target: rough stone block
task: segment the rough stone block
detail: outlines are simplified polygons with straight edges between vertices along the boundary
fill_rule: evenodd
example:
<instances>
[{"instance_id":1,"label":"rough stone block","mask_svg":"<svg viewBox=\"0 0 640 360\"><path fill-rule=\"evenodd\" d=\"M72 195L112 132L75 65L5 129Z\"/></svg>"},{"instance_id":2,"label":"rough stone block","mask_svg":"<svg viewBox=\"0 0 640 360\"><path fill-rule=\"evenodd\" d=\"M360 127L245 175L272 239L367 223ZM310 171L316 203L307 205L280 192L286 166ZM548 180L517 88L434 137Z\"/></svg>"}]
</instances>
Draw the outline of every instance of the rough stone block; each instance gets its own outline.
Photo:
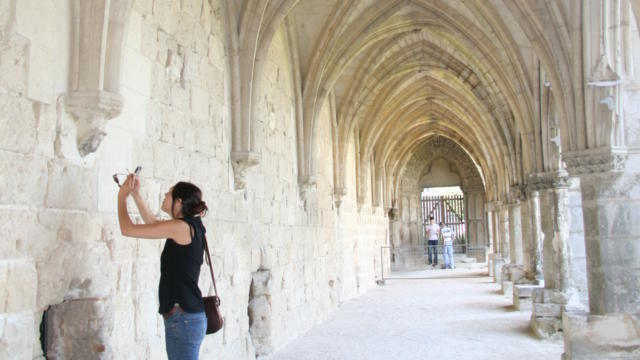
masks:
<instances>
[{"instance_id":1,"label":"rough stone block","mask_svg":"<svg viewBox=\"0 0 640 360\"><path fill-rule=\"evenodd\" d=\"M5 260L0 262L0 297L3 301L0 304L0 313L12 313L32 310L35 308L38 283L38 278L35 266L31 262Z\"/></svg>"},{"instance_id":2,"label":"rough stone block","mask_svg":"<svg viewBox=\"0 0 640 360\"><path fill-rule=\"evenodd\" d=\"M0 148L26 154L32 151L35 143L36 135L36 121L33 109L32 103L26 99L5 94L0 94Z\"/></svg>"},{"instance_id":3,"label":"rough stone block","mask_svg":"<svg viewBox=\"0 0 640 360\"><path fill-rule=\"evenodd\" d=\"M502 268L504 264L504 260L500 258L496 258L495 260L494 258L494 282L499 283L503 282L502 281Z\"/></svg>"},{"instance_id":4,"label":"rough stone block","mask_svg":"<svg viewBox=\"0 0 640 360\"><path fill-rule=\"evenodd\" d=\"M533 307L532 316L539 317L554 317L560 319L562 312L562 306L557 304L547 303L533 303Z\"/></svg>"},{"instance_id":5,"label":"rough stone block","mask_svg":"<svg viewBox=\"0 0 640 360\"><path fill-rule=\"evenodd\" d=\"M501 290L502 288L502 294L507 297L512 297L513 295L513 282L509 281L505 281L503 278Z\"/></svg>"},{"instance_id":6,"label":"rough stone block","mask_svg":"<svg viewBox=\"0 0 640 360\"><path fill-rule=\"evenodd\" d=\"M57 162L50 162L48 172L48 180L46 205L54 208L69 209L86 210L90 208L94 201L93 192L93 170L65 163Z\"/></svg>"},{"instance_id":7,"label":"rough stone block","mask_svg":"<svg viewBox=\"0 0 640 360\"><path fill-rule=\"evenodd\" d=\"M139 93L140 94L148 97L151 93L151 64L150 60L139 52L126 46L124 54L126 65L123 70L124 74L123 77L124 83L123 85Z\"/></svg>"},{"instance_id":8,"label":"rough stone block","mask_svg":"<svg viewBox=\"0 0 640 360\"><path fill-rule=\"evenodd\" d=\"M552 337L554 338L559 336L559 331L562 330L562 320L558 318L550 317L536 317L532 316L530 324L531 328L536 336L541 339L544 339Z\"/></svg>"},{"instance_id":9,"label":"rough stone block","mask_svg":"<svg viewBox=\"0 0 640 360\"><path fill-rule=\"evenodd\" d=\"M114 313L113 304L102 299L82 299L80 300L70 300L51 307L49 311L47 334L47 354L53 358L91 359L96 358L113 358L113 350L109 342L113 335L114 323Z\"/></svg>"},{"instance_id":10,"label":"rough stone block","mask_svg":"<svg viewBox=\"0 0 640 360\"><path fill-rule=\"evenodd\" d=\"M56 44L56 39L57 21L56 17L51 15L57 13L52 1L26 0L16 2L15 22L16 26L16 31L29 39L33 43L50 46Z\"/></svg>"},{"instance_id":11,"label":"rough stone block","mask_svg":"<svg viewBox=\"0 0 640 360\"><path fill-rule=\"evenodd\" d=\"M16 35L10 37L5 45L0 51L0 86L15 95L24 94L26 89L27 73L27 68L28 40L22 36ZM0 9L0 18L5 14ZM6 116L4 109L1 115Z\"/></svg>"},{"instance_id":12,"label":"rough stone block","mask_svg":"<svg viewBox=\"0 0 640 360\"><path fill-rule=\"evenodd\" d=\"M537 286L523 285L515 285L513 291L514 289L514 296L521 297L531 297L533 289L537 288Z\"/></svg>"},{"instance_id":13,"label":"rough stone block","mask_svg":"<svg viewBox=\"0 0 640 360\"><path fill-rule=\"evenodd\" d=\"M171 34L175 32L177 22L179 17L175 15L180 13L180 1L168 0L157 0L153 2L153 13L158 22L160 27L167 32Z\"/></svg>"},{"instance_id":14,"label":"rough stone block","mask_svg":"<svg viewBox=\"0 0 640 360\"><path fill-rule=\"evenodd\" d=\"M32 351L34 339L36 339L34 332L34 320L32 314L0 314L0 359L33 359Z\"/></svg>"},{"instance_id":15,"label":"rough stone block","mask_svg":"<svg viewBox=\"0 0 640 360\"><path fill-rule=\"evenodd\" d=\"M209 93L198 87L192 86L192 92L190 108L193 115L200 119L209 119L209 108L210 104L209 97Z\"/></svg>"},{"instance_id":16,"label":"rough stone block","mask_svg":"<svg viewBox=\"0 0 640 360\"><path fill-rule=\"evenodd\" d=\"M36 206L43 204L46 191L47 175L47 164L45 159L31 156L26 156L4 151L0 151L0 204L10 204Z\"/></svg>"},{"instance_id":17,"label":"rough stone block","mask_svg":"<svg viewBox=\"0 0 640 360\"><path fill-rule=\"evenodd\" d=\"M0 28L3 28L2 29L6 28L9 23L11 19L12 12L11 11L11 5L12 1L10 0L0 0Z\"/></svg>"},{"instance_id":18,"label":"rough stone block","mask_svg":"<svg viewBox=\"0 0 640 360\"><path fill-rule=\"evenodd\" d=\"M513 300L514 308L520 311L527 310L531 310L532 308L532 302L530 297L518 297L514 295Z\"/></svg>"},{"instance_id":19,"label":"rough stone block","mask_svg":"<svg viewBox=\"0 0 640 360\"><path fill-rule=\"evenodd\" d=\"M566 312L563 316L563 328L565 348L563 359L586 359L590 360L601 359L640 359L640 337L638 333L640 326L639 320L635 317L627 314L596 316L581 312Z\"/></svg>"},{"instance_id":20,"label":"rough stone block","mask_svg":"<svg viewBox=\"0 0 640 360\"><path fill-rule=\"evenodd\" d=\"M513 297L514 307L519 310L530 310L532 307L532 290L538 287L537 286L527 285L515 285L513 288Z\"/></svg>"},{"instance_id":21,"label":"rough stone block","mask_svg":"<svg viewBox=\"0 0 640 360\"><path fill-rule=\"evenodd\" d=\"M51 71L51 64L55 63L50 49L34 43L31 43L29 50L29 60L27 80L27 95L30 99L49 104L55 104L54 90L55 86L55 78Z\"/></svg>"}]
</instances>

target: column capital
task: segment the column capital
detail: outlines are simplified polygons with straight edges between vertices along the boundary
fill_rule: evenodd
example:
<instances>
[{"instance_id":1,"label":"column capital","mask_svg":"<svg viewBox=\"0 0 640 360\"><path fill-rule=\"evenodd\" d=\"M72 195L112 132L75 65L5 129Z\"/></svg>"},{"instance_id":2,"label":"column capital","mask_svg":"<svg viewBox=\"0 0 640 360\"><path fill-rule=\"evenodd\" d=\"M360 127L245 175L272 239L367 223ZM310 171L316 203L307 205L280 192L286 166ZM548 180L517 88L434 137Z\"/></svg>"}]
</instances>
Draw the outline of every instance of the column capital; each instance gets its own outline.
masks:
<instances>
[{"instance_id":1,"label":"column capital","mask_svg":"<svg viewBox=\"0 0 640 360\"><path fill-rule=\"evenodd\" d=\"M529 174L526 189L529 193L537 191L558 188L568 188L570 185L570 178L568 173L563 169L557 171L536 173Z\"/></svg>"},{"instance_id":2,"label":"column capital","mask_svg":"<svg viewBox=\"0 0 640 360\"><path fill-rule=\"evenodd\" d=\"M626 148L616 147L602 147L600 148L572 151L563 153L562 157L567 166L567 169L571 175L577 176L600 173L611 172L624 172L628 156L628 152Z\"/></svg>"},{"instance_id":3,"label":"column capital","mask_svg":"<svg viewBox=\"0 0 640 360\"><path fill-rule=\"evenodd\" d=\"M499 210L502 203L499 201L493 201L491 202L486 202L485 205L485 211L490 212L494 212Z\"/></svg>"},{"instance_id":4,"label":"column capital","mask_svg":"<svg viewBox=\"0 0 640 360\"><path fill-rule=\"evenodd\" d=\"M524 186L517 184L515 185L511 185L507 197L509 205L515 205L520 203L524 198Z\"/></svg>"}]
</instances>

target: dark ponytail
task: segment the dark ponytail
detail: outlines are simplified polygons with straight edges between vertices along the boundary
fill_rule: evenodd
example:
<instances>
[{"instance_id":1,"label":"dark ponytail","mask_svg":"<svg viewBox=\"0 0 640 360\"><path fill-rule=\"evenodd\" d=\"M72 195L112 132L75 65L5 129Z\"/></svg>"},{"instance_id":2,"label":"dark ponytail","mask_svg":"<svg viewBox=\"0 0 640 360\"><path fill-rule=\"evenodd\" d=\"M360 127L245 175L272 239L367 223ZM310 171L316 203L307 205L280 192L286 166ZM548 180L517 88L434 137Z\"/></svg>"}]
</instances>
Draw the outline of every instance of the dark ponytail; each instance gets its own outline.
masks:
<instances>
[{"instance_id":1,"label":"dark ponytail","mask_svg":"<svg viewBox=\"0 0 640 360\"><path fill-rule=\"evenodd\" d=\"M188 216L205 215L208 210L206 203L202 199L202 194L200 189L192 183L186 182L179 182L173 186L172 197L173 201L172 206L172 214L175 201L179 198L182 202L182 212L183 216Z\"/></svg>"}]
</instances>

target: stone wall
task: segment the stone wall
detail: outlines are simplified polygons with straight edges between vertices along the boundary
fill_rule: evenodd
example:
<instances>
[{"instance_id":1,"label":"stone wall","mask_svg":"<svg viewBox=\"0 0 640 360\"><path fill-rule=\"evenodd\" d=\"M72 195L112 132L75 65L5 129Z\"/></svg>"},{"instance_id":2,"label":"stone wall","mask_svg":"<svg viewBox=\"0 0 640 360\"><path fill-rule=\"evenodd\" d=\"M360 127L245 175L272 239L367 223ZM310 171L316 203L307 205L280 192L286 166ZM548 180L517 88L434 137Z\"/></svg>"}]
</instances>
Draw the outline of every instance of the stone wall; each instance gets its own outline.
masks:
<instances>
[{"instance_id":1,"label":"stone wall","mask_svg":"<svg viewBox=\"0 0 640 360\"><path fill-rule=\"evenodd\" d=\"M125 104L120 116L106 123L107 134L97 152L80 158L76 143L76 124L65 108L68 87L71 1L10 0L0 0L0 223L4 238L0 245L0 358L41 359L40 327L44 311L48 310L48 349L52 353L74 358L164 358L163 320L157 313L157 288L162 241L126 239L120 235L115 214L117 189L110 174L142 165L143 194L153 211L158 212L160 198L174 182L185 179L200 185L210 209L205 221L226 325L220 333L206 338L201 353L224 359L251 359L279 348L326 317L340 302L371 289L380 273L380 246L386 244L387 222L381 210L367 205L358 210L355 192L355 175L348 173L348 193L338 211L332 200L331 113L326 105L318 121L316 154L319 168L317 184L301 198L297 180L294 99L284 31L277 32L267 58L256 118L256 138L261 154L260 165L249 169L246 190L234 191L229 155L231 136L229 85L220 1L136 0L126 28L121 91ZM204 267L200 285L205 293L213 291ZM263 323L250 319L252 300L254 313L269 315ZM355 161L348 162L348 172L354 172Z\"/></svg>"}]
</instances>

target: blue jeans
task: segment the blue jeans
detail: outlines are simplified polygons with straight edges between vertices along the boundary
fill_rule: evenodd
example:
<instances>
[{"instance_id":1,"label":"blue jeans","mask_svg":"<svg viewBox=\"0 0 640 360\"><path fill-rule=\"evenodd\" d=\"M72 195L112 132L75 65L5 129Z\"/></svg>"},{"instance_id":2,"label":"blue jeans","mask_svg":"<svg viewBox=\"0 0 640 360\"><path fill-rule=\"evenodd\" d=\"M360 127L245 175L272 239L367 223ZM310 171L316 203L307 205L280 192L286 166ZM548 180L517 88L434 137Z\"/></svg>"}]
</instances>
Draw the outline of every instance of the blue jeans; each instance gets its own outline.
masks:
<instances>
[{"instance_id":1,"label":"blue jeans","mask_svg":"<svg viewBox=\"0 0 640 360\"><path fill-rule=\"evenodd\" d=\"M181 359L182 360L197 360L199 356L199 349L206 333L207 321L206 316L204 312L194 313L188 313L181 311L177 311L164 321L165 329L165 333L166 349L169 360Z\"/></svg>"},{"instance_id":2,"label":"blue jeans","mask_svg":"<svg viewBox=\"0 0 640 360\"><path fill-rule=\"evenodd\" d=\"M434 264L432 265L437 265L438 261L438 257L437 250L438 240L428 240L428 261L429 265Z\"/></svg>"},{"instance_id":3,"label":"blue jeans","mask_svg":"<svg viewBox=\"0 0 640 360\"><path fill-rule=\"evenodd\" d=\"M450 245L445 245L443 249L443 255L445 264L445 268L449 268L450 269L454 267L453 251L453 247L452 244L448 244Z\"/></svg>"}]
</instances>

